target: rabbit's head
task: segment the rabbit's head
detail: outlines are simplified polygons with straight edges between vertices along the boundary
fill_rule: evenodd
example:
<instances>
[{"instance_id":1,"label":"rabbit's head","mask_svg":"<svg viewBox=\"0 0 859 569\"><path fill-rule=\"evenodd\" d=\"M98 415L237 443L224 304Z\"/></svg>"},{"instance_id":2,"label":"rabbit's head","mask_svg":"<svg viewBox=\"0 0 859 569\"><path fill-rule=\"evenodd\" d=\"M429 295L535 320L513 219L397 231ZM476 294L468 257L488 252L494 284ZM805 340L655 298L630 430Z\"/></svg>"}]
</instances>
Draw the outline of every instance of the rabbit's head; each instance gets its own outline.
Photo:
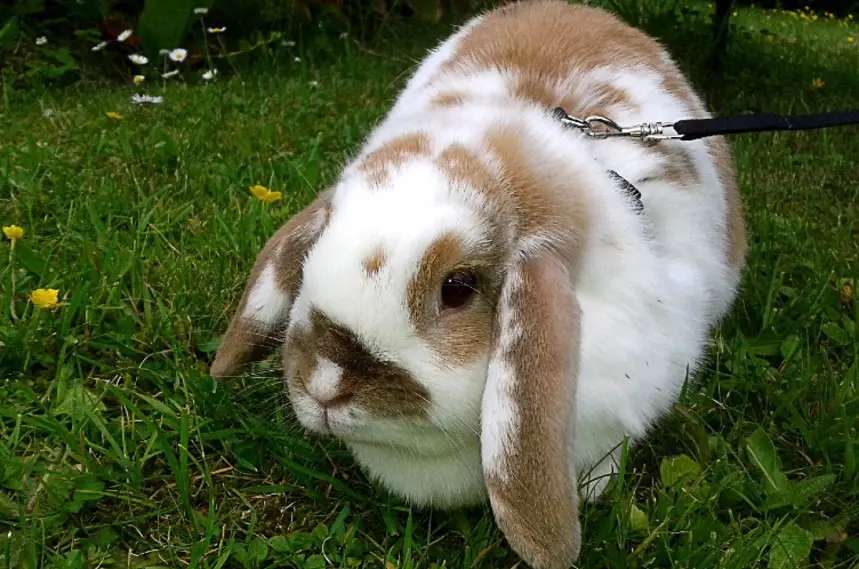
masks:
<instances>
[{"instance_id":1,"label":"rabbit's head","mask_svg":"<svg viewBox=\"0 0 859 569\"><path fill-rule=\"evenodd\" d=\"M270 239L257 259L245 291L212 366L213 377L230 376L282 343L284 372L292 407L302 425L313 432L338 437L354 448L383 448L403 456L444 456L472 444L481 457L475 466L479 490L448 494L389 486L414 502L445 506L461 505L487 493L500 527L519 554L535 567L556 567L575 557L579 547L575 477L569 465L578 361L579 310L573 287L587 219L585 203L566 174L535 170L515 131L501 126L473 150L459 143L441 143L422 131L405 134L361 157L344 171L334 188L321 194ZM614 182L595 166L582 165L599 183L612 192ZM384 464L372 464L373 474L386 481Z\"/></svg>"}]
</instances>

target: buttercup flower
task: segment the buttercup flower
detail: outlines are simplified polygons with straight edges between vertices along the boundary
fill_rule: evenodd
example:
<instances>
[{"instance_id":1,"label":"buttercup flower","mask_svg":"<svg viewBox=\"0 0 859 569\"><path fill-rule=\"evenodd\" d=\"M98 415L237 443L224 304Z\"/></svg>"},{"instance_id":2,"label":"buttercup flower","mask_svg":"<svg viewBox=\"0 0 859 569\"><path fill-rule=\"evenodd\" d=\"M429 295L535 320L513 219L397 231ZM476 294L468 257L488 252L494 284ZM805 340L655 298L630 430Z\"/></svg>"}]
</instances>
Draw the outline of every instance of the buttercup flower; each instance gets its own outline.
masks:
<instances>
[{"instance_id":1,"label":"buttercup flower","mask_svg":"<svg viewBox=\"0 0 859 569\"><path fill-rule=\"evenodd\" d=\"M198 7L193 10L194 15L205 15L208 13L209 9L205 7Z\"/></svg>"},{"instance_id":2,"label":"buttercup flower","mask_svg":"<svg viewBox=\"0 0 859 569\"><path fill-rule=\"evenodd\" d=\"M180 48L176 48L178 49L171 50L168 55L169 55L170 59L176 62L181 62L185 60L187 56L187 50Z\"/></svg>"},{"instance_id":3,"label":"buttercup flower","mask_svg":"<svg viewBox=\"0 0 859 569\"><path fill-rule=\"evenodd\" d=\"M146 78L142 75L135 75L133 79L133 81L134 85L138 86L142 84Z\"/></svg>"},{"instance_id":4,"label":"buttercup flower","mask_svg":"<svg viewBox=\"0 0 859 569\"><path fill-rule=\"evenodd\" d=\"M24 235L24 229L14 224L13 225L1 227L4 234L9 240L14 241L22 239Z\"/></svg>"},{"instance_id":5,"label":"buttercup flower","mask_svg":"<svg viewBox=\"0 0 859 569\"><path fill-rule=\"evenodd\" d=\"M258 199L264 203L268 204L281 199L281 192L273 191L270 190L264 186L260 185L255 185L250 188L250 192Z\"/></svg>"},{"instance_id":6,"label":"buttercup flower","mask_svg":"<svg viewBox=\"0 0 859 569\"><path fill-rule=\"evenodd\" d=\"M854 296L854 290L852 284L849 282L845 282L840 290L840 302L847 305Z\"/></svg>"},{"instance_id":7,"label":"buttercup flower","mask_svg":"<svg viewBox=\"0 0 859 569\"><path fill-rule=\"evenodd\" d=\"M42 36L37 38L35 43L39 46L44 45L46 44L48 40L47 39L45 36Z\"/></svg>"},{"instance_id":8,"label":"buttercup flower","mask_svg":"<svg viewBox=\"0 0 859 569\"><path fill-rule=\"evenodd\" d=\"M104 41L103 41L95 45L92 49L91 47L91 51L95 52L100 51L105 47L107 46L108 42Z\"/></svg>"},{"instance_id":9,"label":"buttercup flower","mask_svg":"<svg viewBox=\"0 0 859 569\"><path fill-rule=\"evenodd\" d=\"M39 308L53 308L57 306L58 302L58 289L37 289L30 294L30 299L33 304Z\"/></svg>"},{"instance_id":10,"label":"buttercup flower","mask_svg":"<svg viewBox=\"0 0 859 569\"><path fill-rule=\"evenodd\" d=\"M173 71L166 72L161 75L161 77L166 79L175 76L179 73L179 70L171 70Z\"/></svg>"},{"instance_id":11,"label":"buttercup flower","mask_svg":"<svg viewBox=\"0 0 859 569\"><path fill-rule=\"evenodd\" d=\"M134 63L138 65L144 65L148 63L148 58L142 55L138 54L131 54L127 57Z\"/></svg>"},{"instance_id":12,"label":"buttercup flower","mask_svg":"<svg viewBox=\"0 0 859 569\"><path fill-rule=\"evenodd\" d=\"M825 85L825 81L820 78L816 78L812 80L812 86L817 89L823 88Z\"/></svg>"},{"instance_id":13,"label":"buttercup flower","mask_svg":"<svg viewBox=\"0 0 859 569\"><path fill-rule=\"evenodd\" d=\"M132 29L125 29L117 38L118 42L123 42L129 38L132 35L133 31Z\"/></svg>"},{"instance_id":14,"label":"buttercup flower","mask_svg":"<svg viewBox=\"0 0 859 569\"><path fill-rule=\"evenodd\" d=\"M855 40L856 39L852 36L849 36L847 39L848 43L853 43Z\"/></svg>"},{"instance_id":15,"label":"buttercup flower","mask_svg":"<svg viewBox=\"0 0 859 569\"><path fill-rule=\"evenodd\" d=\"M202 78L207 81L211 80L212 79L216 76L218 72L217 69L214 68L208 71L207 71L202 74Z\"/></svg>"},{"instance_id":16,"label":"buttercup flower","mask_svg":"<svg viewBox=\"0 0 859 569\"><path fill-rule=\"evenodd\" d=\"M105 113L107 117L112 119L115 120L120 120L123 118L121 114L111 111L109 111Z\"/></svg>"},{"instance_id":17,"label":"buttercup flower","mask_svg":"<svg viewBox=\"0 0 859 569\"><path fill-rule=\"evenodd\" d=\"M141 95L136 94L131 97L132 104L140 105L143 104L160 104L163 102L163 98L161 96L157 96Z\"/></svg>"},{"instance_id":18,"label":"buttercup flower","mask_svg":"<svg viewBox=\"0 0 859 569\"><path fill-rule=\"evenodd\" d=\"M207 32L213 34L217 34L225 32L227 28L225 27L209 27L211 28L207 28Z\"/></svg>"}]
</instances>

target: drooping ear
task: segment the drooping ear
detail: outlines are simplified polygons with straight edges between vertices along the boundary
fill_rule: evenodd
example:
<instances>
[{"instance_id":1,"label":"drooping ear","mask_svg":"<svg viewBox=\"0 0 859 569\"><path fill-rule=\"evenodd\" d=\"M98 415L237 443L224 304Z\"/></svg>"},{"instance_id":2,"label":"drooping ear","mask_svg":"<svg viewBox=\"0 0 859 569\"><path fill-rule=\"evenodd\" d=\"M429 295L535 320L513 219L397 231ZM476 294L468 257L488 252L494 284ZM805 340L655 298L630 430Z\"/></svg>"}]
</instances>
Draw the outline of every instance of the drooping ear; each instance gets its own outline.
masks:
<instances>
[{"instance_id":1,"label":"drooping ear","mask_svg":"<svg viewBox=\"0 0 859 569\"><path fill-rule=\"evenodd\" d=\"M492 509L497 523L513 550L533 569L568 569L578 556L580 548L577 485L570 461L575 415L575 399L579 359L580 309L572 287L567 266L551 252L543 251L518 261L506 276L498 304L487 381L482 401L481 424L482 463Z\"/></svg>"},{"instance_id":2,"label":"drooping ear","mask_svg":"<svg viewBox=\"0 0 859 569\"><path fill-rule=\"evenodd\" d=\"M257 257L239 304L223 337L209 374L216 379L230 377L241 371L248 364L265 358L283 339L289 312L300 285L303 260L326 224L331 201L332 189L320 193L311 204L294 216L271 237Z\"/></svg>"}]
</instances>

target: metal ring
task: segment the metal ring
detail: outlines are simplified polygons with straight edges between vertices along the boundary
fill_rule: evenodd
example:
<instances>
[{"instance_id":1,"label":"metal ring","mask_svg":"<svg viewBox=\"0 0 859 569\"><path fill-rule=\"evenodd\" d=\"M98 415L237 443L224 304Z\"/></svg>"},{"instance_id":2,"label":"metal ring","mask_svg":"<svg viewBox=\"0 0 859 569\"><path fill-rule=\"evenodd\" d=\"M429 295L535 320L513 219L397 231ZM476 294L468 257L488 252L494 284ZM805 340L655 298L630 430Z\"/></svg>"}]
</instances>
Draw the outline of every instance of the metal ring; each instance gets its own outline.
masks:
<instances>
[{"instance_id":1,"label":"metal ring","mask_svg":"<svg viewBox=\"0 0 859 569\"><path fill-rule=\"evenodd\" d=\"M587 117L584 122L586 123L589 130L589 136L598 137L605 137L621 133L623 130L616 122L606 117L598 115ZM594 125L598 124L607 127L607 130L598 131L594 129Z\"/></svg>"}]
</instances>

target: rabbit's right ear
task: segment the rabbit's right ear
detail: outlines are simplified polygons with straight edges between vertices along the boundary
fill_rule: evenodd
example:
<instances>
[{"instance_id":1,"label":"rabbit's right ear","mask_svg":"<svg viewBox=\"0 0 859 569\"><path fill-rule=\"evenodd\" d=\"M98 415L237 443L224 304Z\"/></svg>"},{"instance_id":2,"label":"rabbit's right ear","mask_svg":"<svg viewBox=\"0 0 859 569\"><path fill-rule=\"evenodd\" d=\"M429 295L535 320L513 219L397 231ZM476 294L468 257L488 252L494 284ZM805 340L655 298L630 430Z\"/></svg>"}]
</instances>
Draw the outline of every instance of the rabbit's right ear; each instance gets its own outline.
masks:
<instances>
[{"instance_id":1,"label":"rabbit's right ear","mask_svg":"<svg viewBox=\"0 0 859 569\"><path fill-rule=\"evenodd\" d=\"M283 342L290 309L300 286L304 259L326 224L331 204L332 189L320 193L310 205L294 216L271 237L257 257L238 307L223 338L209 373L215 379L230 377L238 373L248 364L263 359L278 345Z\"/></svg>"},{"instance_id":2,"label":"rabbit's right ear","mask_svg":"<svg viewBox=\"0 0 859 569\"><path fill-rule=\"evenodd\" d=\"M571 462L573 444L580 343L581 310L570 280L570 273L561 258L549 251L540 251L529 255L524 255L509 268L498 303L493 343L481 413L481 443L484 474L495 519L513 550L533 569L567 569L578 556L580 547L577 484Z\"/></svg>"}]
</instances>

